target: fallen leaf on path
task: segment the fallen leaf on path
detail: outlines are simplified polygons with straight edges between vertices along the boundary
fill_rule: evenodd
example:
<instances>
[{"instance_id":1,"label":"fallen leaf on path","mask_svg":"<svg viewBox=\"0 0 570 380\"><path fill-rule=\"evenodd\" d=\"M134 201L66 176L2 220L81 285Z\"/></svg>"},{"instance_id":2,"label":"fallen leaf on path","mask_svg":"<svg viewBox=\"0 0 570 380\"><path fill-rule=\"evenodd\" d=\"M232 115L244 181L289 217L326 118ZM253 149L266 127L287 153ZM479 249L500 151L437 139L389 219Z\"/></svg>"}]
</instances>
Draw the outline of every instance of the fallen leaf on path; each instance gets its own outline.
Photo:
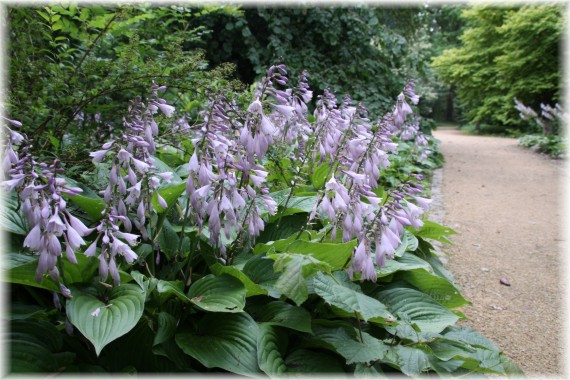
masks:
<instances>
[{"instance_id":1,"label":"fallen leaf on path","mask_svg":"<svg viewBox=\"0 0 570 380\"><path fill-rule=\"evenodd\" d=\"M500 279L500 283L507 286L511 286L509 279L505 276Z\"/></svg>"}]
</instances>

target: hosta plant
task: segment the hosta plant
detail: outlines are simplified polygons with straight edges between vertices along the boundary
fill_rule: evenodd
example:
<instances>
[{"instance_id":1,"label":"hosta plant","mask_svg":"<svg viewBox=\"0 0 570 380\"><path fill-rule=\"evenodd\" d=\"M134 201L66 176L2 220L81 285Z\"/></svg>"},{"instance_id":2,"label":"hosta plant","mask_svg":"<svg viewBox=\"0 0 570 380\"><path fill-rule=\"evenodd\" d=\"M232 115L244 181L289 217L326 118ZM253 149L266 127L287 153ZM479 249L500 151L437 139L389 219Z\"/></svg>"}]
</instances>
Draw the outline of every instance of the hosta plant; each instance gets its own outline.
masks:
<instances>
[{"instance_id":1,"label":"hosta plant","mask_svg":"<svg viewBox=\"0 0 570 380\"><path fill-rule=\"evenodd\" d=\"M324 373L370 375L397 373L413 376L430 373L453 375L480 373L504 375L520 373L493 343L471 329L455 325L465 317L456 309L467 304L429 241L447 242L453 230L425 219L430 202L425 195L423 175L433 164L429 157L434 145L421 131L413 109L419 100L410 81L386 115L370 116L364 106L326 91L317 97L314 109L307 105L313 97L304 72L291 87L284 64L271 66L246 105L230 93L210 94L210 101L197 118L188 120L160 95L168 89L156 84L126 107L121 133L92 150L93 171L82 174L82 182L69 179L57 159L49 162L28 153L31 140L19 121L4 118L5 207L1 223L10 238L5 251L3 280L10 289L6 340L10 373L32 372L229 373L251 376Z\"/></svg>"}]
</instances>

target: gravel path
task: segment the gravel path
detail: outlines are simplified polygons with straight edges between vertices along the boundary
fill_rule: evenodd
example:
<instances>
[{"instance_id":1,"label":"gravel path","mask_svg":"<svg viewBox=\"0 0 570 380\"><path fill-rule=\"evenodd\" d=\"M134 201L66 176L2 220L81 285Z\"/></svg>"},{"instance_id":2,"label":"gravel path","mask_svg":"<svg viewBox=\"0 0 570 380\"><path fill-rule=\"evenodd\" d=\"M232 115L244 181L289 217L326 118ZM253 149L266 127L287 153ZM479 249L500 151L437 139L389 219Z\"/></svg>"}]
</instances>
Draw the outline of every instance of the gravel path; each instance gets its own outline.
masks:
<instances>
[{"instance_id":1,"label":"gravel path","mask_svg":"<svg viewBox=\"0 0 570 380\"><path fill-rule=\"evenodd\" d=\"M446 161L441 173L440 185L435 184L433 196L443 198L443 223L459 232L451 237L455 245L442 247L450 268L465 297L473 303L462 310L470 320L461 323L475 329L496 343L529 376L561 376L566 372L563 363L565 305L563 301L565 290L563 259L564 232L561 225L563 221L563 186L568 178L562 162L549 159L518 146L515 139L507 138L472 136L450 127L442 127L433 133L441 142L441 149ZM510 282L510 287L500 283L502 278Z\"/></svg>"}]
</instances>

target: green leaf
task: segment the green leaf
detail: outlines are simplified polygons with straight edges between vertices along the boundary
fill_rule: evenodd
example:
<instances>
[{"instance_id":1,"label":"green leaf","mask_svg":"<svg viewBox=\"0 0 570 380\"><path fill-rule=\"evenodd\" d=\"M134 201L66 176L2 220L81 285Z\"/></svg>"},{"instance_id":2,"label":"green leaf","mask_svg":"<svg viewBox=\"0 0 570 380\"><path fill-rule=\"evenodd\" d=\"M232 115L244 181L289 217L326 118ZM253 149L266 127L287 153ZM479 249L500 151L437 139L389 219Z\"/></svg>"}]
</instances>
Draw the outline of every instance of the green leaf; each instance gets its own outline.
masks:
<instances>
[{"instance_id":1,"label":"green leaf","mask_svg":"<svg viewBox=\"0 0 570 380\"><path fill-rule=\"evenodd\" d=\"M328 178L327 174L332 173L331 167L327 161L315 168L313 172L310 177L313 187L317 190L322 189L325 184L329 178Z\"/></svg>"},{"instance_id":2,"label":"green leaf","mask_svg":"<svg viewBox=\"0 0 570 380\"><path fill-rule=\"evenodd\" d=\"M274 298L279 298L282 293L275 288L275 284L280 277L280 273L275 273L273 269L274 261L264 256L257 255L247 261L243 268L243 272L250 280L264 289L267 290L268 295Z\"/></svg>"},{"instance_id":3,"label":"green leaf","mask_svg":"<svg viewBox=\"0 0 570 380\"><path fill-rule=\"evenodd\" d=\"M425 374L425 372L431 368L428 354L419 348L399 345L394 347L395 352L397 356L397 362L401 370L405 375L415 377Z\"/></svg>"},{"instance_id":4,"label":"green leaf","mask_svg":"<svg viewBox=\"0 0 570 380\"><path fill-rule=\"evenodd\" d=\"M377 299L385 305L395 315L401 315L402 318L409 319L410 323L414 323L419 327L422 332L428 332L439 333L447 327L454 324L459 318L453 313L439 304L427 295L419 291L409 288L394 286L393 288L377 292L373 297Z\"/></svg>"},{"instance_id":5,"label":"green leaf","mask_svg":"<svg viewBox=\"0 0 570 380\"><path fill-rule=\"evenodd\" d=\"M254 319L265 324L280 326L299 331L301 332L312 333L311 328L311 315L305 308L294 306L282 301L273 301L271 302L252 306L247 309Z\"/></svg>"},{"instance_id":6,"label":"green leaf","mask_svg":"<svg viewBox=\"0 0 570 380\"><path fill-rule=\"evenodd\" d=\"M169 258L174 256L177 253L180 242L179 237L169 221L165 218L163 222L162 227L158 236L158 243L161 251L165 253Z\"/></svg>"},{"instance_id":7,"label":"green leaf","mask_svg":"<svg viewBox=\"0 0 570 380\"><path fill-rule=\"evenodd\" d=\"M418 247L418 240L409 230L405 229L403 234L401 237L401 243L394 253L396 257L400 257L407 251L411 251L411 252L415 251Z\"/></svg>"},{"instance_id":8,"label":"green leaf","mask_svg":"<svg viewBox=\"0 0 570 380\"><path fill-rule=\"evenodd\" d=\"M36 270L38 263L38 257L33 255L33 260L27 259L31 256L22 256L26 257L22 265L15 266L4 272L4 276L0 276L0 281L30 286L57 292L61 292L57 283L52 280L48 275L44 275L39 283L36 280ZM81 254L76 254L77 263L79 264L75 265L66 260L62 260L63 265L64 277L67 285L77 283L90 281L100 262L95 257L87 257Z\"/></svg>"},{"instance_id":9,"label":"green leaf","mask_svg":"<svg viewBox=\"0 0 570 380\"><path fill-rule=\"evenodd\" d=\"M69 199L75 204L82 209L88 214L90 218L96 221L100 220L103 217L102 212L106 206L104 200L100 198L99 199L87 197L82 195L75 195L73 196L69 196Z\"/></svg>"},{"instance_id":10,"label":"green leaf","mask_svg":"<svg viewBox=\"0 0 570 380\"><path fill-rule=\"evenodd\" d=\"M379 322L386 321L390 322L396 319L380 301L364 294L360 291L359 287L351 283L346 273L342 272L336 272L335 277L322 273L318 273L313 280L314 291L329 304L334 306L348 313L357 313L359 317L366 321L373 319Z\"/></svg>"},{"instance_id":11,"label":"green leaf","mask_svg":"<svg viewBox=\"0 0 570 380\"><path fill-rule=\"evenodd\" d=\"M0 211L0 225L2 230L19 235L27 235L29 230L25 217L24 218L22 208L19 204L16 192L12 192L3 198L4 202L4 207Z\"/></svg>"},{"instance_id":12,"label":"green leaf","mask_svg":"<svg viewBox=\"0 0 570 380\"><path fill-rule=\"evenodd\" d=\"M259 325L259 330L257 346L258 365L261 370L269 376L277 376L281 375L285 372L287 367L280 351L280 346L282 346L281 339L277 330L273 326L263 323Z\"/></svg>"},{"instance_id":13,"label":"green leaf","mask_svg":"<svg viewBox=\"0 0 570 380\"><path fill-rule=\"evenodd\" d=\"M186 186L185 182L176 184L172 184L167 187L163 187L158 190L158 194L164 199L169 207L175 204L177 200L182 194L185 190ZM155 192L152 197L152 204L157 213L164 213L167 209L161 207L158 201L157 193Z\"/></svg>"},{"instance_id":14,"label":"green leaf","mask_svg":"<svg viewBox=\"0 0 570 380\"><path fill-rule=\"evenodd\" d=\"M66 308L67 316L72 324L94 345L97 357L105 346L114 340L127 333L136 325L142 315L146 296L139 286L131 284L124 284L112 289L108 297L107 305L93 295L77 288L72 289L73 298L67 301ZM93 315L98 310L98 315Z\"/></svg>"},{"instance_id":15,"label":"green leaf","mask_svg":"<svg viewBox=\"0 0 570 380\"><path fill-rule=\"evenodd\" d=\"M330 267L326 264L316 259L309 255L283 253L283 254L268 255L269 258L275 259L274 272L283 272L275 284L275 287L299 306L308 298L308 290L306 280L309 276L319 271L330 271Z\"/></svg>"},{"instance_id":16,"label":"green leaf","mask_svg":"<svg viewBox=\"0 0 570 380\"><path fill-rule=\"evenodd\" d=\"M315 351L311 351L307 349L296 349L287 356L285 360L288 373L299 373L304 375L308 374L319 373L323 374L328 373L333 373L337 374L342 373L345 371L342 364L343 360L339 357L330 353Z\"/></svg>"},{"instance_id":17,"label":"green leaf","mask_svg":"<svg viewBox=\"0 0 570 380\"><path fill-rule=\"evenodd\" d=\"M355 328L342 326L338 327L327 327L316 324L313 327L316 337L333 346L337 352L346 359L346 364L363 363L369 363L375 361L382 360L388 351L389 346L383 343L365 332L357 332Z\"/></svg>"},{"instance_id":18,"label":"green leaf","mask_svg":"<svg viewBox=\"0 0 570 380\"><path fill-rule=\"evenodd\" d=\"M219 276L223 274L227 274L240 280L245 287L247 291L246 297L254 296L263 294L263 295L267 294L267 290L263 289L262 287L251 280L244 272L233 266L225 266L219 263L216 263L209 267L213 274Z\"/></svg>"},{"instance_id":19,"label":"green leaf","mask_svg":"<svg viewBox=\"0 0 570 380\"><path fill-rule=\"evenodd\" d=\"M414 229L413 233L415 236L420 237L424 239L430 239L445 243L452 244L447 238L447 236L452 235L458 233L450 228L439 224L429 220L425 220L423 225L420 229L416 231Z\"/></svg>"},{"instance_id":20,"label":"green leaf","mask_svg":"<svg viewBox=\"0 0 570 380\"><path fill-rule=\"evenodd\" d=\"M246 313L225 314L213 313L207 315L200 321L196 332L181 332L175 335L176 344L187 354L191 356L208 368L220 368L233 373L248 376L259 372L258 362L257 345L259 333L258 326L252 318Z\"/></svg>"},{"instance_id":21,"label":"green leaf","mask_svg":"<svg viewBox=\"0 0 570 380\"><path fill-rule=\"evenodd\" d=\"M399 271L407 271L415 269L424 269L427 271L432 271L431 266L426 262L413 254L407 252L403 254L403 255L392 260L386 260L384 266L376 270L377 276L380 277L384 277L392 274Z\"/></svg>"},{"instance_id":22,"label":"green leaf","mask_svg":"<svg viewBox=\"0 0 570 380\"><path fill-rule=\"evenodd\" d=\"M190 300L193 304L206 311L214 312L233 313L238 313L242 311L245 305L246 289L242 282L234 277L224 274L217 276L210 274L193 283L190 288L187 295Z\"/></svg>"},{"instance_id":23,"label":"green leaf","mask_svg":"<svg viewBox=\"0 0 570 380\"><path fill-rule=\"evenodd\" d=\"M401 279L409 283L429 296L447 308L461 307L470 303L463 298L456 286L446 279L440 277L424 269L415 269L396 274L396 279Z\"/></svg>"},{"instance_id":24,"label":"green leaf","mask_svg":"<svg viewBox=\"0 0 570 380\"><path fill-rule=\"evenodd\" d=\"M441 333L443 337L447 339L456 341L464 343L474 347L484 348L490 350L495 351L499 351L499 348L493 343L487 339L477 332L467 327L463 326L450 326Z\"/></svg>"},{"instance_id":25,"label":"green leaf","mask_svg":"<svg viewBox=\"0 0 570 380\"><path fill-rule=\"evenodd\" d=\"M154 337L153 342L153 346L155 346L165 342L174 336L176 329L177 322L175 317L168 313L164 312L160 312L158 315L158 329Z\"/></svg>"},{"instance_id":26,"label":"green leaf","mask_svg":"<svg viewBox=\"0 0 570 380\"><path fill-rule=\"evenodd\" d=\"M441 360L447 361L456 357L468 357L475 353L475 349L468 344L461 342L445 339L437 339L437 340L428 344L432 351L434 356L435 356Z\"/></svg>"},{"instance_id":27,"label":"green leaf","mask_svg":"<svg viewBox=\"0 0 570 380\"><path fill-rule=\"evenodd\" d=\"M298 254L306 254L311 256L316 259L329 265L332 270L339 270L344 268L349 261L353 251L357 244L356 239L345 243L337 243L315 242L305 240L297 239L297 232L286 239L265 243L267 244L257 244L254 249L254 253L258 254L266 252L272 249L276 252L282 252Z\"/></svg>"},{"instance_id":28,"label":"green leaf","mask_svg":"<svg viewBox=\"0 0 570 380\"><path fill-rule=\"evenodd\" d=\"M170 295L174 295L180 299L185 302L190 302L190 299L185 295L183 290L184 286L181 280L171 281L159 280L157 284L157 290L160 295L164 294L163 299L164 302Z\"/></svg>"}]
</instances>

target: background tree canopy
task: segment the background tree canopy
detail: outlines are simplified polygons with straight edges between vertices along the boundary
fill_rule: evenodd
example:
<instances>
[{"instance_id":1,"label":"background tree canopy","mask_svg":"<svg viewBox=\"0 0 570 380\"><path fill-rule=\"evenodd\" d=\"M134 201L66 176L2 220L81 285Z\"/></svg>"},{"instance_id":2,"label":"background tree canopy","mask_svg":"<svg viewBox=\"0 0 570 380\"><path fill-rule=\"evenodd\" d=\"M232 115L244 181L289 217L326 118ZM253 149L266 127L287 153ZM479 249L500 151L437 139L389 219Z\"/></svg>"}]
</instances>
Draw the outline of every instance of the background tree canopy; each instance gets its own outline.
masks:
<instances>
[{"instance_id":1,"label":"background tree canopy","mask_svg":"<svg viewBox=\"0 0 570 380\"><path fill-rule=\"evenodd\" d=\"M523 123L514 107L513 98L517 98L529 106L539 109L540 103L552 104L560 101L561 75L559 52L559 46L563 31L563 7L554 5L529 5L521 7L504 7L478 6L466 9L461 14L467 25L460 38L461 46L446 50L439 56L433 59L433 66L442 80L457 86L458 98L466 120L470 123L496 124L507 127L521 127Z\"/></svg>"}]
</instances>

